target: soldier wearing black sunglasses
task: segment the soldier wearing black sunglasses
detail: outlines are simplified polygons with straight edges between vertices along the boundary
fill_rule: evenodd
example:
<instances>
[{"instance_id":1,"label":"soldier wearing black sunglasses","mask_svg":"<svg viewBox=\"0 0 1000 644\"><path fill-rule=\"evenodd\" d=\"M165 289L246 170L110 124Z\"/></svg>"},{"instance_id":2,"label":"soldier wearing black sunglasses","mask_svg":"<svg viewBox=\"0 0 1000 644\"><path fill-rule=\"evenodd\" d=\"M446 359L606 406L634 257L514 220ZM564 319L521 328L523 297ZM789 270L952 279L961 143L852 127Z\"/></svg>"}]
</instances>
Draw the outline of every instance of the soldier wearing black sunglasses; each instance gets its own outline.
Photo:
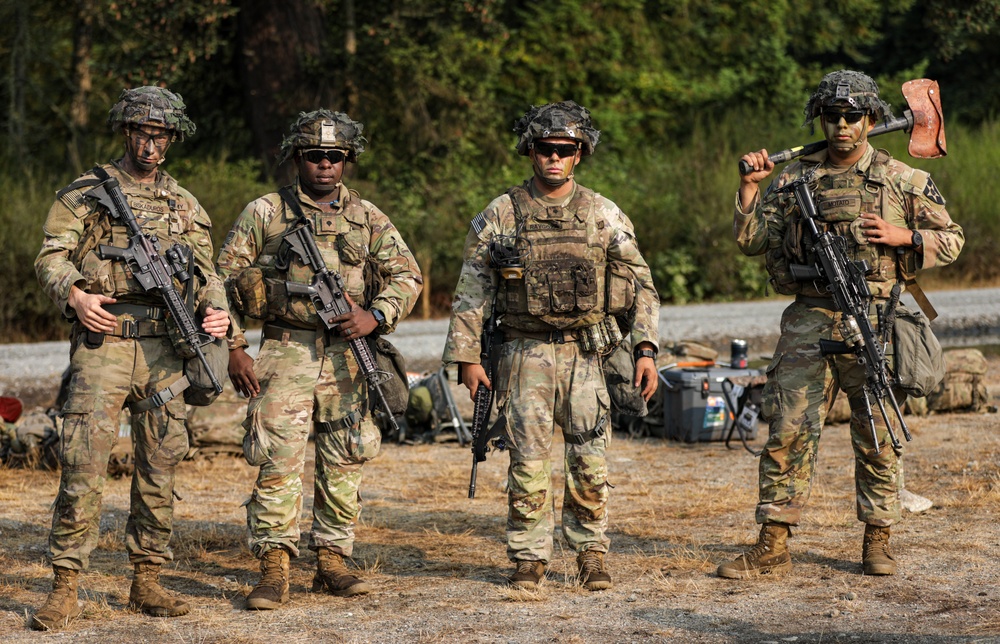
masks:
<instances>
[{"instance_id":1,"label":"soldier wearing black sunglasses","mask_svg":"<svg viewBox=\"0 0 1000 644\"><path fill-rule=\"evenodd\" d=\"M502 428L511 450L508 484L507 555L516 567L509 584L525 590L536 590L553 553L554 513L551 477L554 427L563 433L566 471L562 518L562 533L577 556L580 585L595 591L612 587L612 579L603 559L610 545L607 510L610 490L605 454L611 435L610 413L613 398L604 377L605 359L613 353L624 356L622 373L615 372L633 403L640 406L654 394L658 379L654 361L657 352L659 303L649 270L640 253L631 221L612 201L574 182L575 170L583 157L592 154L601 134L591 126L590 112L574 102L568 101L531 108L515 125L518 152L532 160L533 176L496 199L473 219L466 247L443 361L460 364L460 378L473 397L480 386L493 389ZM499 314L499 357L489 377L480 362L481 334L488 318Z\"/></svg>"},{"instance_id":2,"label":"soldier wearing black sunglasses","mask_svg":"<svg viewBox=\"0 0 1000 644\"><path fill-rule=\"evenodd\" d=\"M250 397L244 455L261 469L247 508L250 548L261 563L262 577L247 599L248 610L276 609L288 600L290 557L299 555L298 517L302 502L301 477L309 435L315 429L316 468L310 548L317 552L318 567L312 589L342 596L366 594L372 589L345 562L353 553L354 527L361 510L359 492L364 464L379 453L381 436L369 410L366 382L345 338L355 340L369 335L390 333L412 309L423 281L414 257L386 215L342 182L346 162L355 162L364 149L363 126L342 113L318 110L300 114L281 146L280 161L293 159L297 170L297 182L251 202L238 217L218 256L219 275L225 279L240 324L230 347L229 375L237 390ZM309 286L315 271L289 250L284 234L304 219L310 223L316 246L328 270L341 274L351 311L332 320L340 324L336 331L327 331L309 297L289 294L289 285ZM255 361L246 353L245 316L263 320L263 340Z\"/></svg>"},{"instance_id":3,"label":"soldier wearing black sunglasses","mask_svg":"<svg viewBox=\"0 0 1000 644\"><path fill-rule=\"evenodd\" d=\"M866 368L851 354L823 354L820 342L850 334L827 286L816 279L797 280L793 267L817 264L810 234L803 223L795 196L778 189L806 176L818 211L814 220L821 233L831 233L855 265L867 267L864 277L876 311L903 288L919 295L913 275L916 269L953 263L964 244L963 230L949 217L944 200L928 173L908 166L869 144L867 137L876 122L891 115L889 105L880 98L876 81L861 72L842 70L826 75L805 105L806 126L819 117L828 147L787 165L761 197L758 185L775 169L765 149L742 156L751 171L741 177L734 215L735 241L744 255L763 255L775 291L796 297L782 315L782 329L763 394L762 417L769 422L769 437L759 461L759 498L755 521L762 525L757 543L733 561L718 566L718 575L727 578L752 578L760 574L790 571L792 564L787 542L793 526L798 525L810 490L820 436L830 407L842 388L850 402L858 519L865 524L861 561L865 575L893 575L898 565L889 549L890 526L900 519L901 456L889 443L885 418L874 414L879 445L875 446L866 411Z\"/></svg>"}]
</instances>

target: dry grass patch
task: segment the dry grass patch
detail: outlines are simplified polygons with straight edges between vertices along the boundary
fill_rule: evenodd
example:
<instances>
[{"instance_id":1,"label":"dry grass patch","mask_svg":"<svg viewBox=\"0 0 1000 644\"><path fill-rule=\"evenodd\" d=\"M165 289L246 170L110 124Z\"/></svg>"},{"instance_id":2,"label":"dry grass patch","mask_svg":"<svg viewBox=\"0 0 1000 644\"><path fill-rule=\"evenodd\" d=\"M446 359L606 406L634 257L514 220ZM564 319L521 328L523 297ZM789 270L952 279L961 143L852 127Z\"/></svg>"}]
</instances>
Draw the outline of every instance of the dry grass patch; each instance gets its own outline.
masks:
<instances>
[{"instance_id":1,"label":"dry grass patch","mask_svg":"<svg viewBox=\"0 0 1000 644\"><path fill-rule=\"evenodd\" d=\"M727 450L721 443L682 445L655 438L613 440L609 456L612 490L609 566L616 587L596 594L579 586L574 553L566 550L557 528L555 554L538 593L508 588L504 581L513 569L504 552L506 454L494 454L480 466L476 500L467 499L471 454L453 442L408 446L389 443L365 471L362 514L353 561L376 589L371 595L347 599L308 592L317 562L306 548L311 520L312 464L308 462L304 485L302 556L291 562L291 602L278 611L257 614L242 611L243 599L258 578L258 566L247 550L244 502L257 472L235 457L183 463L178 470L173 562L164 568L164 585L189 597L193 612L177 619L154 619L126 609L131 572L123 544L129 494L128 480L107 482L101 535L80 587L85 613L64 635L80 642L182 641L255 643L290 642L781 642L878 642L995 641L1000 635L998 504L1000 500L1000 416L955 414L911 419L914 441L905 446L906 487L933 500L936 506L922 515L907 515L893 531L893 548L901 567L897 577L871 578L859 574L863 526L855 519L852 451L846 426L832 427L823 435L812 499L790 543L795 568L786 576L734 581L714 577L716 565L740 553L758 537L753 517L758 461L742 450ZM25 629L25 616L42 604L52 577L44 558L58 473L0 469L0 628L6 642L35 642L39 636ZM990 391L1000 400L1000 360L991 357ZM561 458L554 466L558 516L563 478Z\"/></svg>"}]
</instances>

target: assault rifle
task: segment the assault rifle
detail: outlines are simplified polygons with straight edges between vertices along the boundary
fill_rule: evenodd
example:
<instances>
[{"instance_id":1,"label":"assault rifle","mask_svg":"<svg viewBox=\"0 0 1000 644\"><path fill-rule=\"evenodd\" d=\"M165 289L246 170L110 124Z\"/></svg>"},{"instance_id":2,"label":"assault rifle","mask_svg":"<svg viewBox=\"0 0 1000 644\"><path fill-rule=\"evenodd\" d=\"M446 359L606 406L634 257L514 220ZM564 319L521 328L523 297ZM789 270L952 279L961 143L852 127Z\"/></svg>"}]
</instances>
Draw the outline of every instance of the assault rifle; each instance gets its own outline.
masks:
<instances>
[{"instance_id":1,"label":"assault rifle","mask_svg":"<svg viewBox=\"0 0 1000 644\"><path fill-rule=\"evenodd\" d=\"M821 355L854 353L858 363L866 368L866 382L863 389L865 407L876 453L880 450L871 403L873 397L877 403L893 446L898 450L901 446L890 421L884 402L888 398L907 441L912 439L893 391L895 378L889 368L883 345L891 337L889 328L895 315L895 306L898 302L899 290L897 285L886 310L879 307L877 311L880 325L880 336L873 330L869 315L873 298L865 278L868 267L867 262L848 260L845 239L828 231L820 232L815 221L817 211L809 184L812 177L810 173L777 190L792 193L800 209L802 217L813 242L813 250L817 259L815 265L790 264L790 270L794 279L822 284L832 296L836 307L842 314L839 329L844 341L819 339Z\"/></svg>"},{"instance_id":2,"label":"assault rifle","mask_svg":"<svg viewBox=\"0 0 1000 644\"><path fill-rule=\"evenodd\" d=\"M480 384L475 393L472 429L472 449L473 457L468 498L473 499L475 495L478 463L486 460L486 453L490 441L494 440L495 447L501 451L506 448L506 439L504 434L506 427L506 418L502 414L488 430L494 397L494 390ZM494 380L497 351L502 342L494 301L494 311L485 324L481 338L481 363L493 388L498 384Z\"/></svg>"},{"instance_id":3,"label":"assault rifle","mask_svg":"<svg viewBox=\"0 0 1000 644\"><path fill-rule=\"evenodd\" d=\"M108 210L113 217L125 224L128 229L128 245L124 249L106 245L98 245L99 258L125 261L129 270L145 291L161 297L170 315L174 319L185 344L191 348L204 367L216 394L221 393L223 388L206 359L201 347L214 341L213 337L199 330L194 313L188 307L173 281L175 276L182 284L190 281L191 276L185 267L191 250L175 242L162 256L158 238L142 230L117 180L98 167L95 172L103 182L85 193L85 197L94 199Z\"/></svg>"},{"instance_id":4,"label":"assault rifle","mask_svg":"<svg viewBox=\"0 0 1000 644\"><path fill-rule=\"evenodd\" d=\"M320 318L327 330L336 330L341 324L332 321L337 316L351 312L351 306L348 302L342 276L338 273L329 270L315 242L311 221L303 217L297 224L286 232L282 243L313 271L314 275L311 284L285 281L288 295L309 296ZM379 370L372 350L366 339L361 337L347 342L377 402L387 416L391 434L399 436L399 428L380 385L393 376L389 373ZM280 249L274 265L281 271L288 269L288 253Z\"/></svg>"}]
</instances>

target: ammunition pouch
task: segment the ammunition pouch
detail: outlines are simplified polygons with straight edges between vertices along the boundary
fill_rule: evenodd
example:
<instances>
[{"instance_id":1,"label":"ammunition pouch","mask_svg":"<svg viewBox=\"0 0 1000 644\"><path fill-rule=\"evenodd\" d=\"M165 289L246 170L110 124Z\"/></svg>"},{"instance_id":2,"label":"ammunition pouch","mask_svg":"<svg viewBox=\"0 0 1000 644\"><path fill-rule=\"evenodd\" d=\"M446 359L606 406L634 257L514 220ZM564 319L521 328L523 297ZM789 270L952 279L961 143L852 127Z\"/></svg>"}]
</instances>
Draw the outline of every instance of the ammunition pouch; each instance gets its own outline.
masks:
<instances>
[{"instance_id":1,"label":"ammunition pouch","mask_svg":"<svg viewBox=\"0 0 1000 644\"><path fill-rule=\"evenodd\" d=\"M284 281L274 278L265 277L262 270L256 267L250 267L227 279L226 288L230 301L237 312L244 316L265 321L269 321L287 314L289 300Z\"/></svg>"},{"instance_id":2,"label":"ammunition pouch","mask_svg":"<svg viewBox=\"0 0 1000 644\"><path fill-rule=\"evenodd\" d=\"M606 313L610 316L621 315L631 311L635 303L636 291L636 280L630 268L625 264L618 262L611 262L607 265L605 287L606 291L605 298Z\"/></svg>"},{"instance_id":3,"label":"ammunition pouch","mask_svg":"<svg viewBox=\"0 0 1000 644\"><path fill-rule=\"evenodd\" d=\"M540 317L555 314L559 316L577 313L581 316L595 308L598 304L597 273L593 263L580 263L567 266L566 260L535 261L525 272L525 286L527 290L527 308L530 315Z\"/></svg>"}]
</instances>

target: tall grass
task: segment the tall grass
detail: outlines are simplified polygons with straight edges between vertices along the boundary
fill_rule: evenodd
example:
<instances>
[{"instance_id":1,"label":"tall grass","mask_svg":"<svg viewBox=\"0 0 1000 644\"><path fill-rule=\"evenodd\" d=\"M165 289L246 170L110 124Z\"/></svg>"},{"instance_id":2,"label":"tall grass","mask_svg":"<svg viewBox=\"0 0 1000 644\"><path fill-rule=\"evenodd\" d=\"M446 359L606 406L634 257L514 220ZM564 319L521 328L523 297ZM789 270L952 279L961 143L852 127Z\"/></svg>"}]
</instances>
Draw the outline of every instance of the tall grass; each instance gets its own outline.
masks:
<instances>
[{"instance_id":1,"label":"tall grass","mask_svg":"<svg viewBox=\"0 0 1000 644\"><path fill-rule=\"evenodd\" d=\"M612 140L602 141L594 156L585 160L577 172L577 180L616 201L634 222L639 242L664 302L677 303L706 300L736 300L763 296L767 290L762 258L745 258L732 242L731 218L738 177L735 164L744 152L765 147L772 152L820 138L800 128L795 113L777 121L773 115L735 114L716 122L695 116L685 140L620 147ZM427 183L427 194L418 197L386 176L374 185L361 181L349 181L393 218L416 256L430 259L430 280L438 302L449 302L469 221L493 196L530 174L530 165L522 158L478 170L462 163L468 156L457 150L455 159L440 165L442 175ZM893 156L932 173L954 219L964 227L968 242L955 265L930 272L923 280L938 286L972 286L996 283L1000 276L994 248L1000 236L1000 220L995 213L1000 191L992 174L1000 164L1000 119L975 126L948 124L949 156L936 160L914 160L906 153L907 135L897 131L874 140L877 147L887 148ZM0 171L0 185L6 206L0 215L0 342L62 338L68 328L36 283L32 265L42 239L41 227L56 190L74 177L43 174L41 168L8 162ZM208 158L177 158L167 169L200 200L214 221L213 236L217 248L245 204L275 186L260 182L256 162L219 156ZM369 178L379 178L377 166L365 169ZM496 183L485 197L484 183ZM376 155L365 161L377 165ZM443 215L441 209L461 211Z\"/></svg>"}]
</instances>

